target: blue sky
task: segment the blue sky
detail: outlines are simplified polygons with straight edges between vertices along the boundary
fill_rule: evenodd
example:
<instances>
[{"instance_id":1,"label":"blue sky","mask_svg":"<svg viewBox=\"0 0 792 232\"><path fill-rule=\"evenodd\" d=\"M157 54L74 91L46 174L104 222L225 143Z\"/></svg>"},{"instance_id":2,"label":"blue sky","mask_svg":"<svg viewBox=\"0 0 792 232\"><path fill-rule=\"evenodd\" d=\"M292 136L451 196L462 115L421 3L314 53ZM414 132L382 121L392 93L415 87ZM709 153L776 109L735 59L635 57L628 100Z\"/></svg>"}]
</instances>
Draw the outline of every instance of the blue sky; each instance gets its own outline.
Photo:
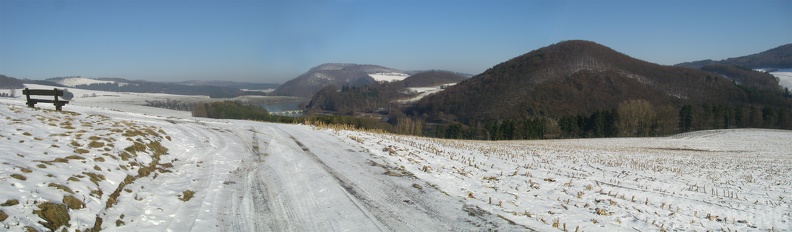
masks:
<instances>
[{"instance_id":1,"label":"blue sky","mask_svg":"<svg viewBox=\"0 0 792 232\"><path fill-rule=\"evenodd\" d=\"M374 0L319 1L119 0L0 0L0 74L21 78L38 79L61 76L112 77L154 81L223 80L282 83L322 63L350 63L373 64L405 70L440 69L477 74L499 63L528 52L564 40L581 39L594 41L636 58L665 65L704 59L722 59L756 53L792 42L792 1L750 1L682 0L660 1L645 0L627 1L532 1L418 0L396 1Z\"/></svg>"}]
</instances>

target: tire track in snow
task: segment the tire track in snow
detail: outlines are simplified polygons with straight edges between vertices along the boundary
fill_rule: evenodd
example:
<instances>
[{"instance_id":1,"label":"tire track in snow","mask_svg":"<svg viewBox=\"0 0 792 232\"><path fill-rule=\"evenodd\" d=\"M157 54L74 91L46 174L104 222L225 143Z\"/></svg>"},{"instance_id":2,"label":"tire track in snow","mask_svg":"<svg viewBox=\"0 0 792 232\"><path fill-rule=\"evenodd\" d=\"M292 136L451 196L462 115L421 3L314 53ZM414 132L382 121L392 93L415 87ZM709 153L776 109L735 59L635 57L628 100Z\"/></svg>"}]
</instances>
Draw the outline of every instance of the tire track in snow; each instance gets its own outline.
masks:
<instances>
[{"instance_id":1,"label":"tire track in snow","mask_svg":"<svg viewBox=\"0 0 792 232\"><path fill-rule=\"evenodd\" d=\"M290 139L275 131L270 124L258 123L255 135L268 135L267 139L257 138L259 149L268 155L258 158L246 157L240 167L228 178L237 180L232 190L224 190L226 195L232 195L232 200L220 212L227 212L220 216L223 225L221 230L228 231L339 231L347 229L357 231L374 231L379 230L375 222L371 222L361 210L357 208L330 176L314 162L304 155L300 149L295 147Z\"/></svg>"},{"instance_id":2,"label":"tire track in snow","mask_svg":"<svg viewBox=\"0 0 792 232\"><path fill-rule=\"evenodd\" d=\"M292 139L297 146L308 156L334 178L338 185L342 186L347 193L363 206L361 210L367 212L384 225L383 229L391 231L469 231L492 230L531 230L522 226L512 224L504 219L466 205L458 199L454 199L430 187L426 187L421 190L414 188L413 184L422 182L410 176L395 177L384 175L384 170L371 164L372 155L364 152L356 152L355 148L330 135L316 131L308 127L289 125L278 125L277 129ZM481 213L471 213L475 211Z\"/></svg>"}]
</instances>

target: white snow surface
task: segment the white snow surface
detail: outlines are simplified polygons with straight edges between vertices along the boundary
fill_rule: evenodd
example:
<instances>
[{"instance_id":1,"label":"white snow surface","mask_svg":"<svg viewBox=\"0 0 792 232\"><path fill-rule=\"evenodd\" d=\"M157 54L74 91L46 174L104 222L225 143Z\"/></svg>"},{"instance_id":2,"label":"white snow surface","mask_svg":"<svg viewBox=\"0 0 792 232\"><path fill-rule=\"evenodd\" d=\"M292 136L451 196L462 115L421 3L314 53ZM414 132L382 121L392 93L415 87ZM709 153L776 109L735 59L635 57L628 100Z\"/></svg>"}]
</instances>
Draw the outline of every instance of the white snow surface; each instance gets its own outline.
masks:
<instances>
[{"instance_id":1,"label":"white snow surface","mask_svg":"<svg viewBox=\"0 0 792 232\"><path fill-rule=\"evenodd\" d=\"M792 69L756 69L754 70L762 72L766 72L769 70L774 70L768 73L776 77L779 81L779 85L781 85L783 89L784 88L788 88L792 89Z\"/></svg>"},{"instance_id":2,"label":"white snow surface","mask_svg":"<svg viewBox=\"0 0 792 232\"><path fill-rule=\"evenodd\" d=\"M110 83L117 83L114 81L105 81L92 79L88 78L78 77L69 77L58 81L56 83L66 86L70 87L74 87L78 85L103 84Z\"/></svg>"},{"instance_id":3,"label":"white snow surface","mask_svg":"<svg viewBox=\"0 0 792 232\"><path fill-rule=\"evenodd\" d=\"M408 93L412 93L416 94L416 95L409 98L396 100L398 102L403 104L408 103L415 102L423 98L431 95L441 91L446 87L455 85L457 83L446 83L448 84L437 85L439 86L425 87L412 87L407 89Z\"/></svg>"},{"instance_id":4,"label":"white snow surface","mask_svg":"<svg viewBox=\"0 0 792 232\"><path fill-rule=\"evenodd\" d=\"M779 79L779 83L782 87L786 87L787 88L792 89L792 69L786 69L782 70L778 70L770 73Z\"/></svg>"},{"instance_id":5,"label":"white snow surface","mask_svg":"<svg viewBox=\"0 0 792 232\"><path fill-rule=\"evenodd\" d=\"M0 98L0 203L17 200L19 204L2 204L0 210L9 217L1 222L4 230L21 231L28 227L44 232L44 220L34 213L43 202L62 204L65 196L73 196L85 205L69 210L68 224L59 228L71 231L91 229L101 217L101 229L113 231L394 231L568 230L593 231L660 230L697 231L714 230L792 230L792 131L753 129L703 131L668 137L518 141L501 142L445 140L350 131L337 131L306 126L189 117L189 113L139 106L134 102L163 95L100 93L115 96L75 99L58 113L51 104L40 103L34 108L25 107L23 98ZM187 190L195 192L191 199L184 198Z\"/></svg>"},{"instance_id":6,"label":"white snow surface","mask_svg":"<svg viewBox=\"0 0 792 232\"><path fill-rule=\"evenodd\" d=\"M379 82L389 82L400 81L405 79L410 76L408 74L391 72L392 73L383 73L367 74L374 79Z\"/></svg>"}]
</instances>

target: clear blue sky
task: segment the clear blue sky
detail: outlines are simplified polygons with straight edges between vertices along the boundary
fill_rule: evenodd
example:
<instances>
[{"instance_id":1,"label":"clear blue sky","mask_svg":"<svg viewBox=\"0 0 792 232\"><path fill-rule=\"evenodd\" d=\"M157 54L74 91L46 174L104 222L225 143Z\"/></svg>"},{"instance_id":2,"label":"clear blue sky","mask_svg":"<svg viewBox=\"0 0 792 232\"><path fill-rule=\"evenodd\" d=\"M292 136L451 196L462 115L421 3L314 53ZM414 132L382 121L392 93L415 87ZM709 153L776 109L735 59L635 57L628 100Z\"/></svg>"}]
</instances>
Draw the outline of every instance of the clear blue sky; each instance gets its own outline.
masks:
<instances>
[{"instance_id":1,"label":"clear blue sky","mask_svg":"<svg viewBox=\"0 0 792 232\"><path fill-rule=\"evenodd\" d=\"M202 80L228 80L281 83L323 63L351 63L374 64L405 70L440 69L477 74L499 63L528 52L563 40L580 39L591 40L642 60L667 65L702 59L722 59L756 53L792 42L792 0L758 1L683 0L661 1L644 0L628 1L515 1L503 0L485 1L463 0L386 1L380 0L312 1L126 0L0 0L0 74L21 78L38 79L61 76L108 77L161 81Z\"/></svg>"}]
</instances>

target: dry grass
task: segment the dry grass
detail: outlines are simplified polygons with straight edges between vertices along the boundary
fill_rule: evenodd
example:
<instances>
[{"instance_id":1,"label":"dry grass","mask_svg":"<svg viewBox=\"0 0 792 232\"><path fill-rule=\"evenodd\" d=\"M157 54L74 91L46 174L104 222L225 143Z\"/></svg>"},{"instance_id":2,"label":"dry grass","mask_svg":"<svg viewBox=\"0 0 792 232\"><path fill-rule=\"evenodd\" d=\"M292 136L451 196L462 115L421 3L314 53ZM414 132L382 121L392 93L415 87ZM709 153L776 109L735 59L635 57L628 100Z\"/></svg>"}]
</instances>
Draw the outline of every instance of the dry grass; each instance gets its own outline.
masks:
<instances>
[{"instance_id":1,"label":"dry grass","mask_svg":"<svg viewBox=\"0 0 792 232\"><path fill-rule=\"evenodd\" d=\"M89 172L82 172L82 174L86 174L85 175L90 177L90 181L97 185L98 186L100 181L106 180L105 176L101 174L97 174Z\"/></svg>"},{"instance_id":2,"label":"dry grass","mask_svg":"<svg viewBox=\"0 0 792 232\"><path fill-rule=\"evenodd\" d=\"M58 204L47 202L45 202L38 205L39 210L34 210L34 214L37 214L40 218L45 220L45 222L38 222L52 231L56 231L58 229L62 226L69 226L70 217L67 206L63 204Z\"/></svg>"},{"instance_id":3,"label":"dry grass","mask_svg":"<svg viewBox=\"0 0 792 232\"><path fill-rule=\"evenodd\" d=\"M18 179L23 181L27 180L27 179L24 175L18 174L11 174L10 176L13 178Z\"/></svg>"},{"instance_id":4,"label":"dry grass","mask_svg":"<svg viewBox=\"0 0 792 232\"><path fill-rule=\"evenodd\" d=\"M178 195L180 200L185 202L188 201L194 196L195 192L194 192L190 190L185 190L183 193L183 194Z\"/></svg>"},{"instance_id":5,"label":"dry grass","mask_svg":"<svg viewBox=\"0 0 792 232\"><path fill-rule=\"evenodd\" d=\"M85 203L81 201L75 197L71 195L67 195L69 196L64 196L62 201L65 204L71 209L80 209L85 208Z\"/></svg>"},{"instance_id":6,"label":"dry grass","mask_svg":"<svg viewBox=\"0 0 792 232\"><path fill-rule=\"evenodd\" d=\"M9 215L4 212L5 211L0 210L0 222L2 222L6 220L9 216Z\"/></svg>"},{"instance_id":7,"label":"dry grass","mask_svg":"<svg viewBox=\"0 0 792 232\"><path fill-rule=\"evenodd\" d=\"M91 141L88 145L88 147L93 148L100 148L105 146L105 143L103 142L95 141Z\"/></svg>"},{"instance_id":8,"label":"dry grass","mask_svg":"<svg viewBox=\"0 0 792 232\"><path fill-rule=\"evenodd\" d=\"M9 206L13 206L19 204L19 201L15 199L10 199L5 202L6 203L0 204L0 206L6 207Z\"/></svg>"},{"instance_id":9,"label":"dry grass","mask_svg":"<svg viewBox=\"0 0 792 232\"><path fill-rule=\"evenodd\" d=\"M63 191L69 193L74 194L74 193L69 187L62 185L54 183L50 183L49 182L48 187L52 187Z\"/></svg>"},{"instance_id":10,"label":"dry grass","mask_svg":"<svg viewBox=\"0 0 792 232\"><path fill-rule=\"evenodd\" d=\"M85 159L84 157L75 155L73 155L65 157L65 159L69 159L69 160L73 159L77 160L81 160Z\"/></svg>"},{"instance_id":11,"label":"dry grass","mask_svg":"<svg viewBox=\"0 0 792 232\"><path fill-rule=\"evenodd\" d=\"M135 177L128 175L127 176L122 183L120 183L114 192L110 194L110 195L107 202L106 203L106 208L111 208L117 201L117 199L120 195L121 191L123 190L126 185L133 183L136 179Z\"/></svg>"}]
</instances>

